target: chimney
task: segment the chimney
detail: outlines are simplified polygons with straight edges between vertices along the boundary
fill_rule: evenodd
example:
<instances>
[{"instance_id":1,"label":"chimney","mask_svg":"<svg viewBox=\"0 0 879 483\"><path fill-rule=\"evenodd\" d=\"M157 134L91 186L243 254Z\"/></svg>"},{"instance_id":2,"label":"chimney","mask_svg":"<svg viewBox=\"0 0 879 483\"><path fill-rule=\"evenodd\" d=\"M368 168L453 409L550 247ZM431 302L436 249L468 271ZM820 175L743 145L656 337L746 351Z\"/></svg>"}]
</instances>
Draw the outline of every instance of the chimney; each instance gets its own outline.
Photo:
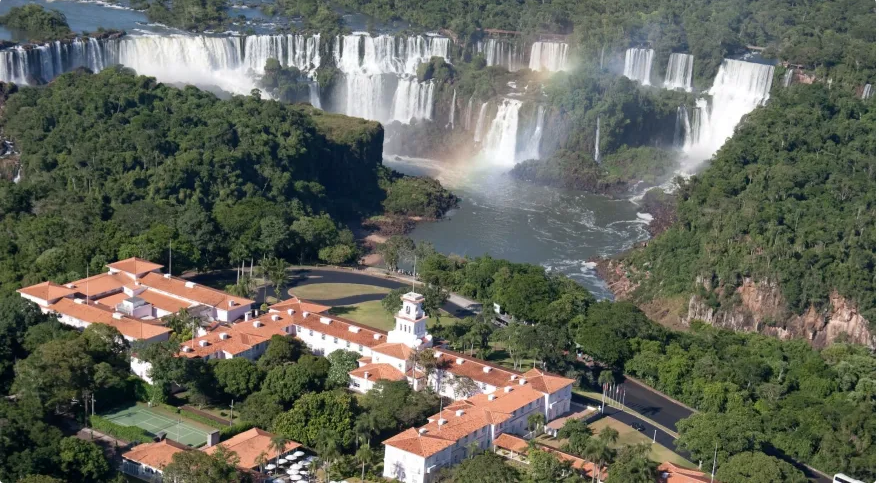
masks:
<instances>
[{"instance_id":1,"label":"chimney","mask_svg":"<svg viewBox=\"0 0 879 483\"><path fill-rule=\"evenodd\" d=\"M295 313L295 310L293 309L287 309L287 314L291 316Z\"/></svg>"},{"instance_id":2,"label":"chimney","mask_svg":"<svg viewBox=\"0 0 879 483\"><path fill-rule=\"evenodd\" d=\"M329 325L332 321L333 320L327 317L320 317L320 321L322 324Z\"/></svg>"},{"instance_id":3,"label":"chimney","mask_svg":"<svg viewBox=\"0 0 879 483\"><path fill-rule=\"evenodd\" d=\"M199 346L201 347L205 347L209 345L208 341L206 340L200 340L199 342Z\"/></svg>"},{"instance_id":4,"label":"chimney","mask_svg":"<svg viewBox=\"0 0 879 483\"><path fill-rule=\"evenodd\" d=\"M352 325L351 324L348 328L348 331L354 333L358 333L362 330L360 328Z\"/></svg>"},{"instance_id":5,"label":"chimney","mask_svg":"<svg viewBox=\"0 0 879 483\"><path fill-rule=\"evenodd\" d=\"M222 340L226 340L230 338L230 336L228 333L224 332L219 334L219 338Z\"/></svg>"},{"instance_id":6,"label":"chimney","mask_svg":"<svg viewBox=\"0 0 879 483\"><path fill-rule=\"evenodd\" d=\"M504 392L507 393L511 392L513 389L513 387L511 386L507 386L504 388Z\"/></svg>"},{"instance_id":7,"label":"chimney","mask_svg":"<svg viewBox=\"0 0 879 483\"><path fill-rule=\"evenodd\" d=\"M280 316L276 314L271 315L271 321L276 321L280 320Z\"/></svg>"},{"instance_id":8,"label":"chimney","mask_svg":"<svg viewBox=\"0 0 879 483\"><path fill-rule=\"evenodd\" d=\"M527 381L524 379L520 379L519 381L519 385L523 386L525 385Z\"/></svg>"},{"instance_id":9,"label":"chimney","mask_svg":"<svg viewBox=\"0 0 879 483\"><path fill-rule=\"evenodd\" d=\"M437 421L439 427L447 423L447 420L443 418L439 418L438 423Z\"/></svg>"},{"instance_id":10,"label":"chimney","mask_svg":"<svg viewBox=\"0 0 879 483\"><path fill-rule=\"evenodd\" d=\"M482 368L484 373L488 373L491 372L491 368L490 366L486 366Z\"/></svg>"},{"instance_id":11,"label":"chimney","mask_svg":"<svg viewBox=\"0 0 879 483\"><path fill-rule=\"evenodd\" d=\"M496 399L496 395L495 394L492 394L488 395L488 400L490 401L494 401Z\"/></svg>"},{"instance_id":12,"label":"chimney","mask_svg":"<svg viewBox=\"0 0 879 483\"><path fill-rule=\"evenodd\" d=\"M309 312L308 311L304 311L303 313L303 317L307 317L309 316Z\"/></svg>"},{"instance_id":13,"label":"chimney","mask_svg":"<svg viewBox=\"0 0 879 483\"><path fill-rule=\"evenodd\" d=\"M368 371L365 371L364 374L364 379L368 379L370 374Z\"/></svg>"},{"instance_id":14,"label":"chimney","mask_svg":"<svg viewBox=\"0 0 879 483\"><path fill-rule=\"evenodd\" d=\"M185 281L185 287L188 288L193 288L197 285L195 283L191 281L187 281L186 283Z\"/></svg>"},{"instance_id":15,"label":"chimney","mask_svg":"<svg viewBox=\"0 0 879 483\"><path fill-rule=\"evenodd\" d=\"M463 416L464 412L464 410L462 409L457 409L455 413L456 417L460 417Z\"/></svg>"},{"instance_id":16,"label":"chimney","mask_svg":"<svg viewBox=\"0 0 879 483\"><path fill-rule=\"evenodd\" d=\"M166 279L170 279L171 278L171 274L169 273L167 273L162 276Z\"/></svg>"},{"instance_id":17,"label":"chimney","mask_svg":"<svg viewBox=\"0 0 879 483\"><path fill-rule=\"evenodd\" d=\"M510 380L512 381L516 380L517 377L514 373L512 376L511 374Z\"/></svg>"},{"instance_id":18,"label":"chimney","mask_svg":"<svg viewBox=\"0 0 879 483\"><path fill-rule=\"evenodd\" d=\"M426 428L419 428L418 431L419 435L424 434L428 431L427 430Z\"/></svg>"},{"instance_id":19,"label":"chimney","mask_svg":"<svg viewBox=\"0 0 879 483\"><path fill-rule=\"evenodd\" d=\"M464 359L459 357L459 358L456 359L456 364L460 365L464 363Z\"/></svg>"},{"instance_id":20,"label":"chimney","mask_svg":"<svg viewBox=\"0 0 879 483\"><path fill-rule=\"evenodd\" d=\"M262 326L262 323L258 320L254 320L253 322L253 326L254 328L258 328Z\"/></svg>"},{"instance_id":21,"label":"chimney","mask_svg":"<svg viewBox=\"0 0 879 483\"><path fill-rule=\"evenodd\" d=\"M376 340L379 340L381 338L381 334L377 333L372 337Z\"/></svg>"},{"instance_id":22,"label":"chimney","mask_svg":"<svg viewBox=\"0 0 879 483\"><path fill-rule=\"evenodd\" d=\"M84 299L76 298L74 300L75 303L80 304L84 304L85 302L85 300Z\"/></svg>"},{"instance_id":23,"label":"chimney","mask_svg":"<svg viewBox=\"0 0 879 483\"><path fill-rule=\"evenodd\" d=\"M229 300L228 303L228 305L230 308L235 306L236 304L234 300Z\"/></svg>"},{"instance_id":24,"label":"chimney","mask_svg":"<svg viewBox=\"0 0 879 483\"><path fill-rule=\"evenodd\" d=\"M251 318L251 314L249 310L248 312L246 312L244 316L244 320L245 322L250 320Z\"/></svg>"},{"instance_id":25,"label":"chimney","mask_svg":"<svg viewBox=\"0 0 879 483\"><path fill-rule=\"evenodd\" d=\"M192 348L188 346L183 346L182 349L182 351L188 353L188 352L192 352Z\"/></svg>"},{"instance_id":26,"label":"chimney","mask_svg":"<svg viewBox=\"0 0 879 483\"><path fill-rule=\"evenodd\" d=\"M115 319L120 320L123 318L123 314L119 312L114 312L112 316Z\"/></svg>"}]
</instances>

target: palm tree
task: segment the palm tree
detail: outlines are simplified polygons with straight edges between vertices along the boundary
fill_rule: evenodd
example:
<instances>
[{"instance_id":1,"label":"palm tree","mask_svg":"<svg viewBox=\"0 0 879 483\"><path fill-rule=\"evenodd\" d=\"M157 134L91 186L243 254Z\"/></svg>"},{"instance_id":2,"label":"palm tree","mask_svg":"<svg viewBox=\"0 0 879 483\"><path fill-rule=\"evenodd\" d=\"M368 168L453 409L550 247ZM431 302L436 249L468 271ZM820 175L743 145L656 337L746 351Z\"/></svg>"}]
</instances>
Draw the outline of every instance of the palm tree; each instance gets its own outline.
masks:
<instances>
[{"instance_id":1,"label":"palm tree","mask_svg":"<svg viewBox=\"0 0 879 483\"><path fill-rule=\"evenodd\" d=\"M619 436L619 432L615 429L609 426L605 426L599 433L598 438L606 445L612 445L616 443Z\"/></svg>"},{"instance_id":2,"label":"palm tree","mask_svg":"<svg viewBox=\"0 0 879 483\"><path fill-rule=\"evenodd\" d=\"M355 454L355 459L361 463L362 468L361 481L365 481L365 466L373 460L374 454L371 448L368 444L364 444L359 447Z\"/></svg>"},{"instance_id":3,"label":"palm tree","mask_svg":"<svg viewBox=\"0 0 879 483\"><path fill-rule=\"evenodd\" d=\"M255 461L259 469L259 472L262 473L264 472L264 468L266 464L268 461L267 455L264 450L260 452Z\"/></svg>"},{"instance_id":4,"label":"palm tree","mask_svg":"<svg viewBox=\"0 0 879 483\"><path fill-rule=\"evenodd\" d=\"M281 453L286 452L287 446L291 441L291 440L281 435L277 435L271 438L269 449L272 451L276 452L276 464L277 466Z\"/></svg>"},{"instance_id":5,"label":"palm tree","mask_svg":"<svg viewBox=\"0 0 879 483\"><path fill-rule=\"evenodd\" d=\"M545 416L541 413L535 412L528 416L527 421L528 427L530 431L536 433L541 426L545 423Z\"/></svg>"},{"instance_id":6,"label":"palm tree","mask_svg":"<svg viewBox=\"0 0 879 483\"><path fill-rule=\"evenodd\" d=\"M417 349L413 349L409 354L407 361L408 366L411 368L411 376L413 380L413 388L417 388L416 367L420 359L420 353Z\"/></svg>"},{"instance_id":7,"label":"palm tree","mask_svg":"<svg viewBox=\"0 0 879 483\"><path fill-rule=\"evenodd\" d=\"M269 280L275 291L275 297L279 302L282 298L283 291L287 278L287 271L286 273L287 263L285 260L275 257L269 257L260 261L260 268L263 276Z\"/></svg>"},{"instance_id":8,"label":"palm tree","mask_svg":"<svg viewBox=\"0 0 879 483\"><path fill-rule=\"evenodd\" d=\"M357 434L358 445L361 441L365 441L367 446L371 443L371 437L377 432L379 424L378 416L374 412L370 411L361 414L357 419L355 423L355 434Z\"/></svg>"},{"instance_id":9,"label":"palm tree","mask_svg":"<svg viewBox=\"0 0 879 483\"><path fill-rule=\"evenodd\" d=\"M315 449L323 461L324 465L325 478L329 481L329 467L340 454L340 445L336 433L333 432L327 429L323 429L318 434L315 443Z\"/></svg>"},{"instance_id":10,"label":"palm tree","mask_svg":"<svg viewBox=\"0 0 879 483\"><path fill-rule=\"evenodd\" d=\"M597 462L601 459L604 454L605 447L601 442L601 441L595 438L590 438L585 445L580 456L589 461L592 465L592 481L594 482L600 473L600 468L597 467Z\"/></svg>"}]
</instances>

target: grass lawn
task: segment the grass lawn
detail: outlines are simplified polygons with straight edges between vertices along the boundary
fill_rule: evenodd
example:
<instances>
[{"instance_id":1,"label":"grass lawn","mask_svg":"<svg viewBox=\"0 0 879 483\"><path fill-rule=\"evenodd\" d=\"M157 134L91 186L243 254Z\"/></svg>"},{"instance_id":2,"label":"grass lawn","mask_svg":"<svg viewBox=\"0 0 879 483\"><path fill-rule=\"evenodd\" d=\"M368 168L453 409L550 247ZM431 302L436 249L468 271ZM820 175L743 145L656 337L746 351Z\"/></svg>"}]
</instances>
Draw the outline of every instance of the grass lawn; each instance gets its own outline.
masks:
<instances>
[{"instance_id":1,"label":"grass lawn","mask_svg":"<svg viewBox=\"0 0 879 483\"><path fill-rule=\"evenodd\" d=\"M394 319L393 315L387 313L382 306L380 301L369 301L353 305L333 307L330 311L330 313L368 326L383 330L389 331L394 328ZM443 313L439 321L441 325L451 324L457 319L445 313ZM437 320L431 319L427 322L428 331L437 324Z\"/></svg>"},{"instance_id":2,"label":"grass lawn","mask_svg":"<svg viewBox=\"0 0 879 483\"><path fill-rule=\"evenodd\" d=\"M371 294L386 294L390 292L389 288L363 284L335 283L314 283L290 288L289 292L302 299L312 301L331 300L358 295Z\"/></svg>"},{"instance_id":3,"label":"grass lawn","mask_svg":"<svg viewBox=\"0 0 879 483\"><path fill-rule=\"evenodd\" d=\"M608 417L604 417L589 424L596 435L605 427L610 427L618 431L619 437L617 442L614 447L619 448L625 445L632 445L645 442L652 443L652 436L638 431L623 423ZM696 466L662 445L657 443L651 445L651 450L649 455L650 459L658 463L669 461L677 465L689 468L696 468ZM545 435L538 438L538 442L547 446L560 449L566 440L556 439Z\"/></svg>"}]
</instances>

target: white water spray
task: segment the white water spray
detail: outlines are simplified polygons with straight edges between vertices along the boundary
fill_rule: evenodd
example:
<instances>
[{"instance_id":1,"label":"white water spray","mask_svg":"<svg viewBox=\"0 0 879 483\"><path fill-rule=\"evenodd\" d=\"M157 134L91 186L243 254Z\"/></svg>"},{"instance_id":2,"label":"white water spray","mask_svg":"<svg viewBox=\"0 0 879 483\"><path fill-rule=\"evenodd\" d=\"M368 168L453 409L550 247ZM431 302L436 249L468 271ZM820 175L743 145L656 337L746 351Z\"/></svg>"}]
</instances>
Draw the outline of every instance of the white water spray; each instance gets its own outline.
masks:
<instances>
[{"instance_id":1,"label":"white water spray","mask_svg":"<svg viewBox=\"0 0 879 483\"><path fill-rule=\"evenodd\" d=\"M624 71L624 76L632 80L638 81L643 85L651 85L650 79L654 53L653 49L630 48L626 51Z\"/></svg>"},{"instance_id":2,"label":"white water spray","mask_svg":"<svg viewBox=\"0 0 879 483\"><path fill-rule=\"evenodd\" d=\"M555 72L567 69L569 44L558 42L533 42L531 49L529 63L529 69L536 71L544 71Z\"/></svg>"},{"instance_id":3,"label":"white water spray","mask_svg":"<svg viewBox=\"0 0 879 483\"><path fill-rule=\"evenodd\" d=\"M669 58L663 86L667 89L682 89L689 93L692 89L693 59L693 55L680 53L672 53Z\"/></svg>"}]
</instances>

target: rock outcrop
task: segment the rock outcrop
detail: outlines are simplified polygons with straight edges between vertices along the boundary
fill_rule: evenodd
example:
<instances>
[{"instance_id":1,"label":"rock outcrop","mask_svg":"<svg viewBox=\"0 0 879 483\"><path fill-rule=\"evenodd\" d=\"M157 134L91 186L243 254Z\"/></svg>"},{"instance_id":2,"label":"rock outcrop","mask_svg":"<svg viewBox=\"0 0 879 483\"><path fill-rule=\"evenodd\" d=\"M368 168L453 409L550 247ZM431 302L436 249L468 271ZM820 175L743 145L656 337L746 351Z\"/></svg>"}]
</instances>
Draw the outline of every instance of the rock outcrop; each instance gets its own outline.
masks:
<instances>
[{"instance_id":1,"label":"rock outcrop","mask_svg":"<svg viewBox=\"0 0 879 483\"><path fill-rule=\"evenodd\" d=\"M651 319L673 328L687 326L694 320L701 320L714 326L736 331L755 332L783 339L803 339L820 348L841 340L874 348L876 344L875 335L871 332L870 323L857 309L853 303L835 291L829 295L829 304L821 309L813 305L803 314L790 313L780 288L774 282L745 279L741 286L736 287L734 296L723 300L718 306L712 306L702 297L694 293L686 300L644 300L638 297L639 279L649 277L649 272L637 272L623 260L599 260L596 266L597 271L618 300L632 299ZM674 307L687 301L685 310L676 313Z\"/></svg>"}]
</instances>

